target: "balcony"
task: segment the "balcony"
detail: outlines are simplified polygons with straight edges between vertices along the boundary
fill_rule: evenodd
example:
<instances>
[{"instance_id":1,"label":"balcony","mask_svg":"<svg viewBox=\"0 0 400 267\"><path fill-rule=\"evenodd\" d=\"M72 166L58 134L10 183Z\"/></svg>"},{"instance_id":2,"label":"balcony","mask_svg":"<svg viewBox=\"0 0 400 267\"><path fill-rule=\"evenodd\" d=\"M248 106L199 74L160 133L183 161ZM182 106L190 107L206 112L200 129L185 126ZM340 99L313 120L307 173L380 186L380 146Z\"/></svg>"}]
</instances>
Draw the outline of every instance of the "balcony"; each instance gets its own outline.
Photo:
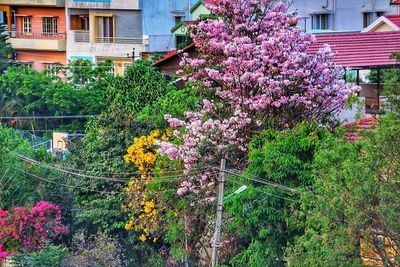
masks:
<instances>
[{"instance_id":1,"label":"balcony","mask_svg":"<svg viewBox=\"0 0 400 267\"><path fill-rule=\"evenodd\" d=\"M78 43L89 43L90 41L90 32L88 31L73 31L74 33L74 41Z\"/></svg>"},{"instance_id":2,"label":"balcony","mask_svg":"<svg viewBox=\"0 0 400 267\"><path fill-rule=\"evenodd\" d=\"M9 33L9 41L14 49L18 50L19 49L45 50L48 51L66 51L66 41L65 34L61 34L57 33L56 34L40 33L29 33L13 31Z\"/></svg>"},{"instance_id":3,"label":"balcony","mask_svg":"<svg viewBox=\"0 0 400 267\"><path fill-rule=\"evenodd\" d=\"M0 5L2 4L9 5L13 5L17 6L20 5L32 6L59 7L65 7L65 0L0 0Z\"/></svg>"},{"instance_id":4,"label":"balcony","mask_svg":"<svg viewBox=\"0 0 400 267\"><path fill-rule=\"evenodd\" d=\"M139 8L139 0L67 0L65 5L69 8L90 9L111 9L132 10L138 10Z\"/></svg>"},{"instance_id":5,"label":"balcony","mask_svg":"<svg viewBox=\"0 0 400 267\"><path fill-rule=\"evenodd\" d=\"M96 43L101 43L108 44L106 43L115 44L131 44L142 45L143 43L143 39L141 38L137 38L119 37L98 37L94 39L96 39Z\"/></svg>"}]
</instances>

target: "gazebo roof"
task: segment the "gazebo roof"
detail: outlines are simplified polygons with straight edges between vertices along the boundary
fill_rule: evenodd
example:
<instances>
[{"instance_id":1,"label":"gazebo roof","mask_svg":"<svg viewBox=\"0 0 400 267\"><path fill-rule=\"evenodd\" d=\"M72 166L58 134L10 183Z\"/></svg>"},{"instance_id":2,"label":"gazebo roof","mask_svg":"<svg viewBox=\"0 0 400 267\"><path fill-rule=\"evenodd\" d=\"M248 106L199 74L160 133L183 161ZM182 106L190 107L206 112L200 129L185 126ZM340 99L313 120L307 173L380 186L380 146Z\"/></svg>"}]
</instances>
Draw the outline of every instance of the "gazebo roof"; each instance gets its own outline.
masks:
<instances>
[{"instance_id":1,"label":"gazebo roof","mask_svg":"<svg viewBox=\"0 0 400 267\"><path fill-rule=\"evenodd\" d=\"M335 54L334 61L339 65L350 68L368 68L389 67L397 64L396 61L390 58L391 54L396 52L400 53L400 31L393 31L391 32L357 32L347 33L325 34L316 35L317 41L310 48L308 52L312 53L316 51L325 44L329 44Z\"/></svg>"}]
</instances>

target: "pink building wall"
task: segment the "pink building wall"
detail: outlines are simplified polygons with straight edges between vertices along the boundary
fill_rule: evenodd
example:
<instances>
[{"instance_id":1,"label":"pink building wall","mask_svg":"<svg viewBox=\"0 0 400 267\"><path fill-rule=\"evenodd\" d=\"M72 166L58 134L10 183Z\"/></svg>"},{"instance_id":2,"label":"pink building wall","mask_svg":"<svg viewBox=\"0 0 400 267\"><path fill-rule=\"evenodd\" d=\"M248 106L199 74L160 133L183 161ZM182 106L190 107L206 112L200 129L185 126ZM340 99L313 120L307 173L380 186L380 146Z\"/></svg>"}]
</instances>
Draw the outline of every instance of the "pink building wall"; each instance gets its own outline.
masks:
<instances>
[{"instance_id":1,"label":"pink building wall","mask_svg":"<svg viewBox=\"0 0 400 267\"><path fill-rule=\"evenodd\" d=\"M26 36L25 37L18 34L18 38L52 39L60 39L65 40L66 26L65 8L47 7L14 7L17 16L16 23L16 32L22 32L22 17L17 15L27 15L32 16L32 37ZM41 46L36 49L32 49L26 50L22 48L16 49L18 61L27 62L32 62L32 67L37 70L40 71L44 69L46 63L57 63L66 64L66 51L54 51L46 50L46 47ZM50 16L57 17L57 26L58 36L52 36L40 35L43 31L42 26L42 17Z\"/></svg>"},{"instance_id":2,"label":"pink building wall","mask_svg":"<svg viewBox=\"0 0 400 267\"><path fill-rule=\"evenodd\" d=\"M16 24L16 31L22 31L22 18L17 15L28 15L32 16L32 33L43 33L42 26L42 18L45 16L53 16L58 18L58 33L62 34L66 34L66 22L65 9L63 8L47 7L49 8L26 7L15 7L17 17Z\"/></svg>"}]
</instances>

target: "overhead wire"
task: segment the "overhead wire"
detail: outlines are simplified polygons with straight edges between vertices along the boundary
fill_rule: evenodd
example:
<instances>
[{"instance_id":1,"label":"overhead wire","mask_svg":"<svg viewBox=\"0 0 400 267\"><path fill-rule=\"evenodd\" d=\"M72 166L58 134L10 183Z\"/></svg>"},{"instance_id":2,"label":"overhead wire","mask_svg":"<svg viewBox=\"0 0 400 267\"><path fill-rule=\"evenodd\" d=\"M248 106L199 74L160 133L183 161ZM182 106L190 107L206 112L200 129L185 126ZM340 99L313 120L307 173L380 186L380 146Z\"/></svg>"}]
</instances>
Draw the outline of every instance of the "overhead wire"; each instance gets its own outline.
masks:
<instances>
[{"instance_id":1,"label":"overhead wire","mask_svg":"<svg viewBox=\"0 0 400 267\"><path fill-rule=\"evenodd\" d=\"M75 176L80 177L91 179L110 181L118 182L127 183L131 181L131 178L116 177L112 177L96 176L84 174L71 171L58 167L53 166L45 163L40 162L30 158L24 156L20 154L16 154L20 159L26 162L28 162L47 169L51 169L60 172L68 174ZM159 176L154 179L139 179L136 181L144 183L149 182L157 182L170 181L172 180L177 181L182 179L183 178L190 176L190 173L189 175L185 174L182 174L178 175L169 175ZM196 172L195 175L197 175L202 172L200 170L197 174Z\"/></svg>"},{"instance_id":2,"label":"overhead wire","mask_svg":"<svg viewBox=\"0 0 400 267\"><path fill-rule=\"evenodd\" d=\"M22 172L28 175L43 181L61 186L62 186L73 189L86 190L92 192L108 194L109 195L117 193L117 194L122 192L112 191L97 190L84 187L80 187L66 184L58 183L54 181L44 178L29 172L22 170L16 170ZM158 193L168 192L175 191L178 189L159 190L151 189L150 189L148 190Z\"/></svg>"},{"instance_id":3,"label":"overhead wire","mask_svg":"<svg viewBox=\"0 0 400 267\"><path fill-rule=\"evenodd\" d=\"M61 115L59 116L4 116L0 117L0 119L7 119L26 120L33 120L52 119L67 119L86 118L93 118L101 116L99 115Z\"/></svg>"}]
</instances>

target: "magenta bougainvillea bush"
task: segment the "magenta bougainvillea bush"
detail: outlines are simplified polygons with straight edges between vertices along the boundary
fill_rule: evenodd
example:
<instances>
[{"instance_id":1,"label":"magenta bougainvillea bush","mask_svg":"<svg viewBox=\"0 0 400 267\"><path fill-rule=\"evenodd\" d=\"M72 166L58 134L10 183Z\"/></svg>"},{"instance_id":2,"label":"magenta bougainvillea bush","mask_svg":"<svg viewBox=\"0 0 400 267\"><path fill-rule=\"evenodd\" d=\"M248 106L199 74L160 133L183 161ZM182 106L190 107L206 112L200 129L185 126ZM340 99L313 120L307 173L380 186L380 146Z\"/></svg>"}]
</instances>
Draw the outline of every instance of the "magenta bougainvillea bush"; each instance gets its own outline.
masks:
<instances>
[{"instance_id":1,"label":"magenta bougainvillea bush","mask_svg":"<svg viewBox=\"0 0 400 267\"><path fill-rule=\"evenodd\" d=\"M15 254L21 252L38 252L43 248L48 240L53 240L60 237L63 234L68 233L68 229L61 222L61 211L58 205L55 205L45 201L40 201L31 208L21 207L17 207L11 210L0 210L0 260L6 257L10 254Z\"/></svg>"},{"instance_id":2,"label":"magenta bougainvillea bush","mask_svg":"<svg viewBox=\"0 0 400 267\"><path fill-rule=\"evenodd\" d=\"M161 142L160 154L168 156L171 160L182 159L188 172L198 162L210 162L222 157L228 158L233 148L246 153L248 142L254 135L267 128L279 130L292 127L302 121L309 120L324 122L341 111L348 97L359 90L357 86L346 84L343 79L344 69L333 62L333 54L329 46L322 47L315 53L309 53L308 49L315 41L315 36L301 31L296 25L300 18L295 14L288 13L285 5L280 2L275 4L267 0L217 0L214 5L207 5L211 12L210 18L200 20L192 26L191 36L196 46L198 54L195 58L183 53L181 73L186 80L200 86L205 97L199 112L187 112L185 121L165 116L171 127L178 128L174 133L180 143Z\"/></svg>"}]
</instances>

